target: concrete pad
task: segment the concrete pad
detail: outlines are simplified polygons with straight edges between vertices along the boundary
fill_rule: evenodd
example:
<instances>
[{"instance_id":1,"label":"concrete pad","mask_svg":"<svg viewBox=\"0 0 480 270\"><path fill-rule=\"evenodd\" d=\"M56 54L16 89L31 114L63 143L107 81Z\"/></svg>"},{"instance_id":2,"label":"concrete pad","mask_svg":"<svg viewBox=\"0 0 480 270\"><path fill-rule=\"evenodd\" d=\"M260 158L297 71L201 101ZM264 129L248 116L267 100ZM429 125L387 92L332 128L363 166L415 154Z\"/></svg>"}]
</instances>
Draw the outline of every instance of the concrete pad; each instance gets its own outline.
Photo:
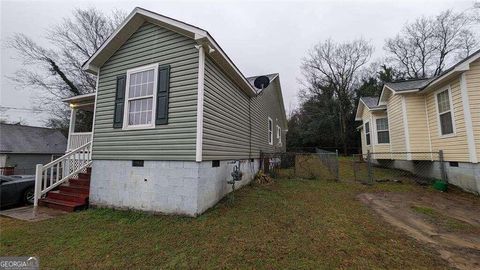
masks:
<instances>
[{"instance_id":1,"label":"concrete pad","mask_svg":"<svg viewBox=\"0 0 480 270\"><path fill-rule=\"evenodd\" d=\"M33 222L40 221L56 217L62 215L69 213L67 212L55 209L39 206L35 209L34 205L16 208L0 211L0 215L3 216L12 218L20 220Z\"/></svg>"}]
</instances>

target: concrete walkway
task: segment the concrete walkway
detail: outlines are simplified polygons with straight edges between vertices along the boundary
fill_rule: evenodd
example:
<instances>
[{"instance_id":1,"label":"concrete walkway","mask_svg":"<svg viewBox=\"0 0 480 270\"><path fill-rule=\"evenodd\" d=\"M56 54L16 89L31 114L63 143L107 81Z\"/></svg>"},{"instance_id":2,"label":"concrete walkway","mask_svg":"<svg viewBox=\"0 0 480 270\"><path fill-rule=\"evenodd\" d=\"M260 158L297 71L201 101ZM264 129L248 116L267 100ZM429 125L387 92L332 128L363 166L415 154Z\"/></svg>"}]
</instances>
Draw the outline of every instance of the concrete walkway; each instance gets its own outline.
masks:
<instances>
[{"instance_id":1,"label":"concrete walkway","mask_svg":"<svg viewBox=\"0 0 480 270\"><path fill-rule=\"evenodd\" d=\"M33 206L27 206L23 207L16 208L0 211L0 215L3 216L12 218L20 220L34 222L48 219L56 217L62 215L67 214L67 212L55 209L44 207L38 206L36 210Z\"/></svg>"}]
</instances>

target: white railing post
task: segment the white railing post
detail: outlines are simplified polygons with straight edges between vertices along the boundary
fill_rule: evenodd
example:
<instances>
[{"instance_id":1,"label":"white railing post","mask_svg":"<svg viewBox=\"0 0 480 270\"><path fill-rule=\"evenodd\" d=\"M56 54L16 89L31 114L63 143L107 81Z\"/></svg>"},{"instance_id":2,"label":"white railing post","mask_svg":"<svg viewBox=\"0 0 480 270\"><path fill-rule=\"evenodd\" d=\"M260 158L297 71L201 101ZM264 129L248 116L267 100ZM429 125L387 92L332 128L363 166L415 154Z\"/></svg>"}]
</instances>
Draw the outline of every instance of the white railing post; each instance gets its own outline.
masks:
<instances>
[{"instance_id":1,"label":"white railing post","mask_svg":"<svg viewBox=\"0 0 480 270\"><path fill-rule=\"evenodd\" d=\"M84 170L89 166L90 166L92 161L88 151L91 149L91 142L87 142L87 143L67 153L61 157L44 165L40 164L36 165L35 188L34 206L38 206L38 201L42 195L48 192ZM62 178L58 177L58 171L61 163L62 169ZM57 175L54 181L53 170L57 167ZM50 181L48 181L48 170L50 170Z\"/></svg>"},{"instance_id":2,"label":"white railing post","mask_svg":"<svg viewBox=\"0 0 480 270\"><path fill-rule=\"evenodd\" d=\"M34 203L34 207L37 207L38 205L38 200L40 199L41 195L41 189L43 174L43 165L41 164L37 164L36 167L35 182Z\"/></svg>"}]
</instances>

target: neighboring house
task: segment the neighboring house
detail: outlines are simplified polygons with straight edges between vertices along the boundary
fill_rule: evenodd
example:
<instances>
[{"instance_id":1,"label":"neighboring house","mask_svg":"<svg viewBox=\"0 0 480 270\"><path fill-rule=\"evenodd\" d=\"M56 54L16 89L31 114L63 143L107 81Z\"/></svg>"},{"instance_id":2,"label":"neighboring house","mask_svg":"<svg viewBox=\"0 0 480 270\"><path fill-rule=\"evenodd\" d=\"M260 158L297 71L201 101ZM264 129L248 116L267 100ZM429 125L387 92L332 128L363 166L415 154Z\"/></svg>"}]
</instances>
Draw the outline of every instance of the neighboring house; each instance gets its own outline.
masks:
<instances>
[{"instance_id":1,"label":"neighboring house","mask_svg":"<svg viewBox=\"0 0 480 270\"><path fill-rule=\"evenodd\" d=\"M65 136L60 131L48 128L28 126L13 124L0 124L0 168L13 167L13 174L35 174L35 166L40 163L45 164L60 156L64 155L66 150L67 140Z\"/></svg>"},{"instance_id":2,"label":"neighboring house","mask_svg":"<svg viewBox=\"0 0 480 270\"><path fill-rule=\"evenodd\" d=\"M237 187L248 183L259 169L261 151L268 152L285 151L285 136L287 123L278 73L266 75L270 84L262 90L253 85L257 76L246 78L206 30L136 7L123 23L90 59L83 65L86 71L98 76L96 94L90 94L64 99L72 108L72 120L75 115L75 110L94 107L93 133L73 134L69 141L81 141L70 148L74 149L93 137L91 155L91 176L89 192L90 205L196 216L212 206L232 189L229 183L234 165L239 166L243 176ZM70 130L75 130L73 119Z\"/></svg>"},{"instance_id":3,"label":"neighboring house","mask_svg":"<svg viewBox=\"0 0 480 270\"><path fill-rule=\"evenodd\" d=\"M380 97L362 97L357 108L356 121L362 121L361 131L362 149L363 154L369 152L407 152L403 155L386 155L375 157L377 159L393 159L398 160L397 165L420 160L439 160L434 156L426 154L422 155L408 152L438 152L442 149L446 163L449 182L473 192L480 193L480 166L478 162L480 158L480 50L461 61L435 78L386 83L383 88ZM438 162L432 162L432 176L438 175Z\"/></svg>"}]
</instances>

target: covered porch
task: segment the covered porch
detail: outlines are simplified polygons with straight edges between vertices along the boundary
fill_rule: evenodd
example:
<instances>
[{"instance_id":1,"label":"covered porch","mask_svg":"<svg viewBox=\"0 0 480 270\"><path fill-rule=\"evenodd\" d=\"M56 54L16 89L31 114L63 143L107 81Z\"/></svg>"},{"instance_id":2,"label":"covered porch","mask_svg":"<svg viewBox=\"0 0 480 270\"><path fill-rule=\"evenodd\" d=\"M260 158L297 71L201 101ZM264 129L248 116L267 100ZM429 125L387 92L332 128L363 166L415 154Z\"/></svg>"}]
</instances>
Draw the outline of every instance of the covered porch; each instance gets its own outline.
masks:
<instances>
[{"instance_id":1,"label":"covered porch","mask_svg":"<svg viewBox=\"0 0 480 270\"><path fill-rule=\"evenodd\" d=\"M93 117L95 101L95 93L87 93L89 94L80 95L69 98L63 99L63 103L64 102L68 103L71 110L70 117L68 140L66 152L69 152L91 141L92 139Z\"/></svg>"}]
</instances>

